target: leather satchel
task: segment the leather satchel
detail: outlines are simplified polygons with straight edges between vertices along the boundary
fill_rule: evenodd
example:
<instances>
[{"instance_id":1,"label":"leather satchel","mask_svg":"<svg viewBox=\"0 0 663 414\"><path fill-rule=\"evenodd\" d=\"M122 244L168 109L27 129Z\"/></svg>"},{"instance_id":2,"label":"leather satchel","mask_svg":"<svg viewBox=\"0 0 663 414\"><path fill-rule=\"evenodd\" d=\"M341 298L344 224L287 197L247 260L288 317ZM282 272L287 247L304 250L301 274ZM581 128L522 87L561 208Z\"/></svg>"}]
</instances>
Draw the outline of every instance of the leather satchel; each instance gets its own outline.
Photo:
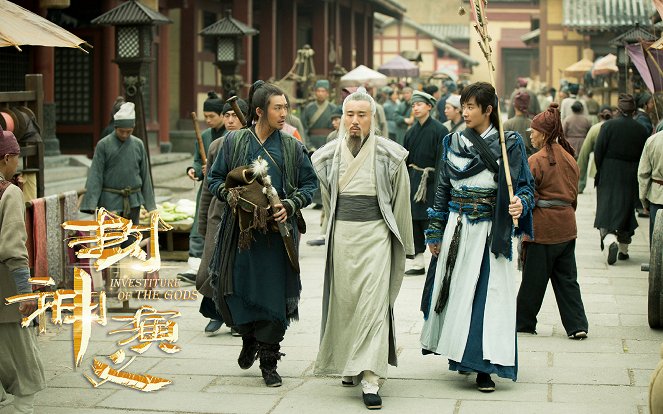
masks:
<instances>
[{"instance_id":1,"label":"leather satchel","mask_svg":"<svg viewBox=\"0 0 663 414\"><path fill-rule=\"evenodd\" d=\"M263 191L264 186L260 179L253 176L253 172L250 166L240 166L229 172L226 178L225 187L228 191L228 195L227 200L230 207L238 217L239 229L240 229L239 244L240 249L248 249L253 239L252 232L255 230L264 234L268 231L278 231L276 224L272 217L269 201Z\"/></svg>"}]
</instances>

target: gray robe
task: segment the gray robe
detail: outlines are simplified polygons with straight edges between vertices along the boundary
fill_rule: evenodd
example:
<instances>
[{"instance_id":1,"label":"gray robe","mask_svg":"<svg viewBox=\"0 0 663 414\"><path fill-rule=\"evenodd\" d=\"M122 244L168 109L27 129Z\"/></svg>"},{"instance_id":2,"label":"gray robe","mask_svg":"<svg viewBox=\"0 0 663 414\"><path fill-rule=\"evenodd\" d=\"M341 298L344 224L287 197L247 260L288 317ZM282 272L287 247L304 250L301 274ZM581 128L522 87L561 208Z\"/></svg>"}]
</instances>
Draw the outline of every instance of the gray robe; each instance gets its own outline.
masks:
<instances>
[{"instance_id":1,"label":"gray robe","mask_svg":"<svg viewBox=\"0 0 663 414\"><path fill-rule=\"evenodd\" d=\"M334 129L330 118L337 107L332 103L328 103L327 107L318 119L313 123L311 122L314 115L318 109L319 105L314 101L307 105L302 113L301 121L306 132L307 140L305 143L309 150L319 148L326 143L326 135ZM330 130L323 135L312 134L318 130L324 130L326 129Z\"/></svg>"},{"instance_id":2,"label":"gray robe","mask_svg":"<svg viewBox=\"0 0 663 414\"><path fill-rule=\"evenodd\" d=\"M132 209L144 205L147 211L156 210L156 206L153 189L148 170L147 153L141 140L132 135L125 142L119 141L114 132L99 141L96 147L86 184L86 193L81 203L80 210L86 212L94 212L98 207L103 207L110 211L122 213L124 206L124 199L122 195L103 190L107 188L119 190L129 188L134 191L129 196L129 204Z\"/></svg>"},{"instance_id":3,"label":"gray robe","mask_svg":"<svg viewBox=\"0 0 663 414\"><path fill-rule=\"evenodd\" d=\"M17 288L14 276L17 273L23 273L24 277L29 277L29 269L28 254L26 247L27 236L24 218L25 214L25 207L21 190L14 185L10 185L0 199L0 259L0 402L6 398L5 392L17 395L28 395L33 394L45 388L46 384L43 366L33 326L23 328L19 325L22 317L18 310L19 304L6 305L6 298L17 295ZM5 178L0 173L0 181Z\"/></svg>"},{"instance_id":4,"label":"gray robe","mask_svg":"<svg viewBox=\"0 0 663 414\"><path fill-rule=\"evenodd\" d=\"M388 364L396 366L397 362L395 333L393 317L393 308L402 283L406 256L414 256L414 250L410 204L409 178L405 161L408 153L399 145L385 138L377 137L375 156L375 168L378 203L383 217L390 231L391 237L391 268L389 286L390 327ZM323 198L330 207L330 219L327 228L327 259L325 267L321 331L321 340L324 335L328 317L333 256L331 246L334 242L330 237L334 232L335 214L338 196L338 189L340 156L337 151L339 141L335 140L320 149L312 156L313 165L319 181Z\"/></svg>"},{"instance_id":5,"label":"gray robe","mask_svg":"<svg viewBox=\"0 0 663 414\"><path fill-rule=\"evenodd\" d=\"M204 237L204 247L200 264L196 278L196 289L203 295L210 298L214 295L210 282L210 277L208 269L210 261L214 252L216 232L226 205L225 201L221 201L210 192L208 188L208 179L205 175L201 189L201 195L198 207L198 231L200 235ZM210 144L207 156L208 165L212 166L223 143L224 139L222 136Z\"/></svg>"}]
</instances>

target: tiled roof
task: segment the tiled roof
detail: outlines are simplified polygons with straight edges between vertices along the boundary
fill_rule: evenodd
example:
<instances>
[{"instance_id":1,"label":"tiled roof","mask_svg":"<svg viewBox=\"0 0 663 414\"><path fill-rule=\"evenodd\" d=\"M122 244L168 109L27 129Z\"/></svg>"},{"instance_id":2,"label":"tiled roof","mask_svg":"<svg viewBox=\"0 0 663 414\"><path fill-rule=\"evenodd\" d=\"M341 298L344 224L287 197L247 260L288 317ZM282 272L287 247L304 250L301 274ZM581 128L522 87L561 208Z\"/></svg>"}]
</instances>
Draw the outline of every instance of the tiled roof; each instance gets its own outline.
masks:
<instances>
[{"instance_id":1,"label":"tiled roof","mask_svg":"<svg viewBox=\"0 0 663 414\"><path fill-rule=\"evenodd\" d=\"M611 31L633 27L637 24L644 26L650 26L650 17L655 10L651 0L563 0L563 26L580 31Z\"/></svg>"},{"instance_id":2,"label":"tiled roof","mask_svg":"<svg viewBox=\"0 0 663 414\"><path fill-rule=\"evenodd\" d=\"M452 24L422 24L421 26L429 32L437 35L444 38L448 38L454 40L470 40L470 27L469 23L464 25Z\"/></svg>"},{"instance_id":3,"label":"tiled roof","mask_svg":"<svg viewBox=\"0 0 663 414\"><path fill-rule=\"evenodd\" d=\"M403 24L408 26L414 29L423 34L441 42L448 42L450 39L445 36L430 31L422 25L421 25L410 18L405 17L401 20L391 18L384 20L379 24L378 29L382 30L385 28L394 24Z\"/></svg>"},{"instance_id":4,"label":"tiled roof","mask_svg":"<svg viewBox=\"0 0 663 414\"><path fill-rule=\"evenodd\" d=\"M443 50L449 54L453 56L466 62L470 66L475 66L480 65L478 61L467 54L458 49L457 49L452 46L448 44L434 39L433 41L433 45L438 48Z\"/></svg>"},{"instance_id":5,"label":"tiled roof","mask_svg":"<svg viewBox=\"0 0 663 414\"><path fill-rule=\"evenodd\" d=\"M422 34L430 37L435 47L444 50L451 55L465 61L473 66L478 65L478 62L470 56L452 46L449 43L451 39L458 39L453 37L444 35L438 31L430 30L434 27L449 26L458 26L456 25L422 25L407 17L404 17L402 21L391 18L382 20L378 25L376 22L377 29L381 30L393 24L403 24L413 28ZM468 32L467 39L469 42L469 24L467 30Z\"/></svg>"},{"instance_id":6,"label":"tiled roof","mask_svg":"<svg viewBox=\"0 0 663 414\"><path fill-rule=\"evenodd\" d=\"M379 13L382 13L391 17L400 19L406 11L406 8L395 0L370 0L374 6L374 10Z\"/></svg>"},{"instance_id":7,"label":"tiled roof","mask_svg":"<svg viewBox=\"0 0 663 414\"><path fill-rule=\"evenodd\" d=\"M651 33L639 27L636 27L610 40L609 44L613 47L619 47L625 44L633 43L638 42L641 40L649 41L653 41L657 39L657 37Z\"/></svg>"},{"instance_id":8,"label":"tiled roof","mask_svg":"<svg viewBox=\"0 0 663 414\"><path fill-rule=\"evenodd\" d=\"M259 34L257 30L229 16L227 16L222 19L203 29L199 34L208 36L211 35L219 35L242 36Z\"/></svg>"},{"instance_id":9,"label":"tiled roof","mask_svg":"<svg viewBox=\"0 0 663 414\"><path fill-rule=\"evenodd\" d=\"M153 24L167 24L172 22L169 18L158 12L134 0L130 0L114 8L92 20L91 23L101 25L130 25Z\"/></svg>"}]
</instances>

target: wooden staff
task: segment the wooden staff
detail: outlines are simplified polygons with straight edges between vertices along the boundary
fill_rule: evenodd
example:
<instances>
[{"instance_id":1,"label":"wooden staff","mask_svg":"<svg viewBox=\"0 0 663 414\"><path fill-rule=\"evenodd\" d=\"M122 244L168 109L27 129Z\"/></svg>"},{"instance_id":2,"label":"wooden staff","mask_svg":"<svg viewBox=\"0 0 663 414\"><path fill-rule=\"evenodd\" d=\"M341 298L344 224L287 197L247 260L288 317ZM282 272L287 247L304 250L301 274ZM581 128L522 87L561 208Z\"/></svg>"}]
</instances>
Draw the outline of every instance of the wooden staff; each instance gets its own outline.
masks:
<instances>
[{"instance_id":1,"label":"wooden staff","mask_svg":"<svg viewBox=\"0 0 663 414\"><path fill-rule=\"evenodd\" d=\"M192 111L191 115L194 127L195 134L199 149L199 152L202 160L202 164L205 165L207 164L207 160L204 145L199 127L196 113Z\"/></svg>"},{"instance_id":2,"label":"wooden staff","mask_svg":"<svg viewBox=\"0 0 663 414\"><path fill-rule=\"evenodd\" d=\"M238 98L237 96L231 96L226 102L226 103L230 104L234 111L243 128L244 127L248 127L246 119L239 106L237 102Z\"/></svg>"},{"instance_id":3,"label":"wooden staff","mask_svg":"<svg viewBox=\"0 0 663 414\"><path fill-rule=\"evenodd\" d=\"M495 67L492 61L492 49L490 45L491 38L488 32L487 27L488 21L485 12L485 7L487 4L487 0L470 0L471 14L473 25L479 36L478 44L483 53L488 65L490 81L491 85L495 86ZM514 195L513 187L510 170L509 162L501 116L498 102L496 106L493 110L497 111L499 132L502 157L502 163L504 167L510 202ZM514 227L518 228L518 220L514 217L513 219Z\"/></svg>"}]
</instances>

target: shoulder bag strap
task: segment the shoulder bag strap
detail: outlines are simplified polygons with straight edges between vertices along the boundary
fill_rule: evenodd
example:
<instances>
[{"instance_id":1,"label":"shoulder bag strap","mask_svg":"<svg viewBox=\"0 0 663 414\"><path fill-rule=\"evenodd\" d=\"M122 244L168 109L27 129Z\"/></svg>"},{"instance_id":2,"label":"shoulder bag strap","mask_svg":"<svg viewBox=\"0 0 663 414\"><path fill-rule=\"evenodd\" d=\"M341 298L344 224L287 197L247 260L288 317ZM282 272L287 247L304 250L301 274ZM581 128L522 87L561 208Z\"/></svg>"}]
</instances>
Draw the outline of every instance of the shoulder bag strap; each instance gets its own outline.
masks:
<instances>
[{"instance_id":1,"label":"shoulder bag strap","mask_svg":"<svg viewBox=\"0 0 663 414\"><path fill-rule=\"evenodd\" d=\"M466 128L461 134L469 139L477 150L487 169L493 173L497 173L499 170L499 166L494 156L490 150L484 139L471 128Z\"/></svg>"}]
</instances>

